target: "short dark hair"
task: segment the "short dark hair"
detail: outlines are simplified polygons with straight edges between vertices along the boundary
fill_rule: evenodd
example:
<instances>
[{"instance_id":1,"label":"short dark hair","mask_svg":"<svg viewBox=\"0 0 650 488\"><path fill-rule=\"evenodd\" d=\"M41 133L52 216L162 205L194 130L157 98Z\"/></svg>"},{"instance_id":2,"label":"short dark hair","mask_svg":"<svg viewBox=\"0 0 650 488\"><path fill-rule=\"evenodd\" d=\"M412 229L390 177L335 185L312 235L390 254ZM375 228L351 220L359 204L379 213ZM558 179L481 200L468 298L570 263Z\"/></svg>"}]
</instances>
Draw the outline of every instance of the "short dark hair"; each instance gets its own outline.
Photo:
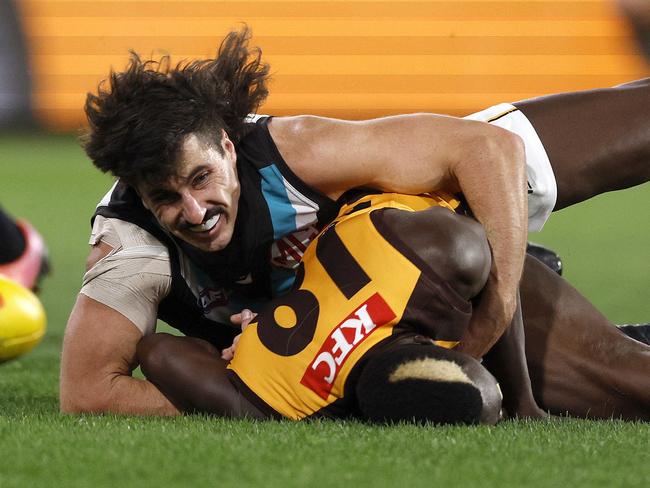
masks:
<instances>
[{"instance_id":1,"label":"short dark hair","mask_svg":"<svg viewBox=\"0 0 650 488\"><path fill-rule=\"evenodd\" d=\"M408 422L444 424L476 424L480 422L483 403L480 391L471 381L448 378L433 379L420 376L407 374L395 380L394 375L400 366L411 364L432 359L444 365L445 362L460 366L452 355L446 354L446 350L433 345L412 344L396 347L373 355L363 367L356 386L356 393L359 410L365 419L375 422Z\"/></svg>"},{"instance_id":2,"label":"short dark hair","mask_svg":"<svg viewBox=\"0 0 650 488\"><path fill-rule=\"evenodd\" d=\"M222 42L215 59L182 62L172 68L168 55L157 61L142 61L134 51L124 72L111 71L108 78L98 85L97 95L88 92L85 108L90 127L82 142L88 155L98 169L112 174L131 184L137 184L143 181L160 182L174 174L174 163L184 139L190 133L203 134L220 143L222 128L235 143L245 134L247 114L255 113L268 94L269 65L261 61L261 49L249 48L250 30L245 26L242 30L230 32Z\"/></svg>"}]
</instances>

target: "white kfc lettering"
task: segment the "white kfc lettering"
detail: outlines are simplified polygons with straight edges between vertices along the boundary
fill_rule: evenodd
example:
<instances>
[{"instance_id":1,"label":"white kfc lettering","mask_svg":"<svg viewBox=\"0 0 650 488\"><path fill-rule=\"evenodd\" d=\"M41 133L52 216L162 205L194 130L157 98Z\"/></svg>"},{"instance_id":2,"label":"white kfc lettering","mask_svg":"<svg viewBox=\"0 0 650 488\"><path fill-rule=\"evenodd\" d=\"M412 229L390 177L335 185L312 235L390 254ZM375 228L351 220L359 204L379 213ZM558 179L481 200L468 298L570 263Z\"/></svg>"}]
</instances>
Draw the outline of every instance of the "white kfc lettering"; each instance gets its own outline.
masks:
<instances>
[{"instance_id":1,"label":"white kfc lettering","mask_svg":"<svg viewBox=\"0 0 650 488\"><path fill-rule=\"evenodd\" d=\"M323 351L316 359L311 368L315 370L319 364L324 363L328 365L330 373L324 379L326 382L331 384L335 379L338 367L343 363L348 355L355 345L362 341L368 333L372 331L376 326L367 311L367 304L365 304L355 312L357 319L351 318L346 320L331 333L330 339L334 341L331 351ZM354 329L355 335L352 344L348 342L343 333L342 328L350 329Z\"/></svg>"},{"instance_id":2,"label":"white kfc lettering","mask_svg":"<svg viewBox=\"0 0 650 488\"><path fill-rule=\"evenodd\" d=\"M332 355L333 355L337 365L341 365L351 350L352 348L352 344L348 343L341 329L337 328L330 336L334 341L334 345L332 349ZM341 353L335 356L334 355L340 352Z\"/></svg>"},{"instance_id":3,"label":"white kfc lettering","mask_svg":"<svg viewBox=\"0 0 650 488\"><path fill-rule=\"evenodd\" d=\"M301 384L312 390L322 398L327 399L333 387L337 377L343 365L359 344L363 342L379 327L389 323L397 316L379 294L375 293L336 327L324 340L315 358L307 368L301 380Z\"/></svg>"},{"instance_id":4,"label":"white kfc lettering","mask_svg":"<svg viewBox=\"0 0 650 488\"><path fill-rule=\"evenodd\" d=\"M355 336L353 340L353 345L355 345L361 341L363 337L376 327L376 326L369 314L367 309L369 305L365 304L356 311L357 319L349 319L343 322L340 328L351 328L355 330ZM363 326L363 332L361 331Z\"/></svg>"},{"instance_id":5,"label":"white kfc lettering","mask_svg":"<svg viewBox=\"0 0 650 488\"><path fill-rule=\"evenodd\" d=\"M320 364L325 363L329 370L329 374L323 379L330 384L334 381L337 368L335 361L331 353L327 352L323 352L318 355L313 364L312 369L316 370Z\"/></svg>"}]
</instances>

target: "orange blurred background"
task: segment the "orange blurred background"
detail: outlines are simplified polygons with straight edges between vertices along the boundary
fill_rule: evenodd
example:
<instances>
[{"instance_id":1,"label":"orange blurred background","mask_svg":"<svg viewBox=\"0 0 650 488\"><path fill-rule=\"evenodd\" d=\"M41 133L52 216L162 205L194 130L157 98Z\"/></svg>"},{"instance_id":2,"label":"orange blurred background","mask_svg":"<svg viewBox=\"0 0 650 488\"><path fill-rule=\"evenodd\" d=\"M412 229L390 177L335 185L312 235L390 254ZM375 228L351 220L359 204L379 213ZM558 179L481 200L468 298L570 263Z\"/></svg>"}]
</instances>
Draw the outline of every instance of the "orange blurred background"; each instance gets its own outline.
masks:
<instances>
[{"instance_id":1,"label":"orange blurred background","mask_svg":"<svg viewBox=\"0 0 650 488\"><path fill-rule=\"evenodd\" d=\"M272 68L271 95L261 111L278 115L305 113L357 119L397 113L424 111L463 115L497 103L557 92L607 86L646 76L647 67L637 55L631 33L609 0L445 1L440 0L344 1L201 0L195 1L157 0L25 0L17 2L22 14L34 84L34 110L40 122L53 130L74 130L84 125L82 107L86 91L92 91L111 67L119 71L127 64L129 48L148 58L170 53L174 62L185 58L204 58L213 55L224 34L245 22L253 29L253 44L259 45Z\"/></svg>"}]
</instances>

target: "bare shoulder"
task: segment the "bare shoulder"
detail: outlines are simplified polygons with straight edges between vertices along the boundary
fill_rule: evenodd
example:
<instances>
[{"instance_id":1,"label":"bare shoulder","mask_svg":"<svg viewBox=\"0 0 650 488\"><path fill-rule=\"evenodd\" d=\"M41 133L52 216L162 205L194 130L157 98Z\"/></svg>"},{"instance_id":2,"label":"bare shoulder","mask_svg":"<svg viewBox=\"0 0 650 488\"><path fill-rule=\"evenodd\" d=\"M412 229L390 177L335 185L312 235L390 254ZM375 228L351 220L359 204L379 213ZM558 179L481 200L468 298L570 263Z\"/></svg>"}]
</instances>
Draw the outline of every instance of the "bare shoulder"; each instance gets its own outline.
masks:
<instances>
[{"instance_id":1,"label":"bare shoulder","mask_svg":"<svg viewBox=\"0 0 650 488\"><path fill-rule=\"evenodd\" d=\"M353 121L308 115L273 118L269 126L269 130L278 150L289 167L306 183L333 198L337 198L345 191L359 184L353 173L353 166L346 163L347 155L344 148L353 145L355 140L357 144L366 144L359 139L363 136L362 128L366 121Z\"/></svg>"}]
</instances>

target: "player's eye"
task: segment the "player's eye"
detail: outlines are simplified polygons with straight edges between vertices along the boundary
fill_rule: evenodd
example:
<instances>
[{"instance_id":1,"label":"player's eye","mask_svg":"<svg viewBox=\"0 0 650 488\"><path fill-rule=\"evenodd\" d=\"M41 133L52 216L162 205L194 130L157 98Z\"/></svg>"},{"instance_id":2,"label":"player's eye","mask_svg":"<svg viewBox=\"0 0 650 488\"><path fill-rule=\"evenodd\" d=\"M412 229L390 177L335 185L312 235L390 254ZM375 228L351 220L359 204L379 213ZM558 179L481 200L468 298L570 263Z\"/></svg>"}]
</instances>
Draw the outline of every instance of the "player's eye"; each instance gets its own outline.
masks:
<instances>
[{"instance_id":1,"label":"player's eye","mask_svg":"<svg viewBox=\"0 0 650 488\"><path fill-rule=\"evenodd\" d=\"M157 193L151 197L152 202L157 206L168 205L173 203L178 200L179 197L178 194L169 192L169 193L166 192L162 193Z\"/></svg>"},{"instance_id":2,"label":"player's eye","mask_svg":"<svg viewBox=\"0 0 650 488\"><path fill-rule=\"evenodd\" d=\"M209 174L211 174L207 171L205 171L200 173L194 178L193 182L194 186L199 186L207 182L209 178Z\"/></svg>"}]
</instances>

